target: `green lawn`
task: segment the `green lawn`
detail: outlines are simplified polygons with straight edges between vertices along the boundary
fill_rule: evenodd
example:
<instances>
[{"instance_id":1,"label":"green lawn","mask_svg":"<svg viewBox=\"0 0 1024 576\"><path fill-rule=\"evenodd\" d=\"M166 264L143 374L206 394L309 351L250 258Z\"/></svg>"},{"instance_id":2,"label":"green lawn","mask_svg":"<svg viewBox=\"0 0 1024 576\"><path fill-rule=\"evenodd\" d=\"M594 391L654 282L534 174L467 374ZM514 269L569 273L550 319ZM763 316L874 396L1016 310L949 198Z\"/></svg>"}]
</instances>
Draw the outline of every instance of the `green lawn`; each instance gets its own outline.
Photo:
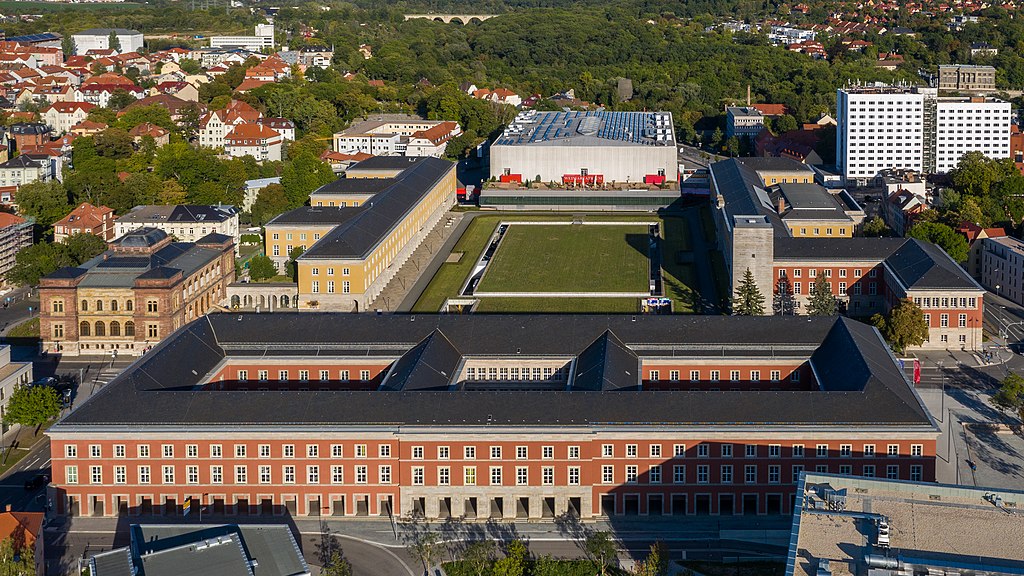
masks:
<instances>
[{"instance_id":1,"label":"green lawn","mask_svg":"<svg viewBox=\"0 0 1024 576\"><path fill-rule=\"evenodd\" d=\"M646 252L648 248L648 227L643 225L512 225L508 229L477 289L477 293L498 292L519 292L532 293L555 292L646 292L648 287L649 261Z\"/></svg>"},{"instance_id":2,"label":"green lawn","mask_svg":"<svg viewBox=\"0 0 1024 576\"><path fill-rule=\"evenodd\" d=\"M665 218L662 227L662 265L663 291L665 296L673 300L673 310L678 313L689 313L693 311L696 298L694 271L694 266L692 260L692 245L690 228L686 218Z\"/></svg>"},{"instance_id":3,"label":"green lawn","mask_svg":"<svg viewBox=\"0 0 1024 576\"><path fill-rule=\"evenodd\" d=\"M639 312L639 302L637 298L562 298L540 297L485 297L480 299L475 312L502 313L634 313Z\"/></svg>"},{"instance_id":4,"label":"green lawn","mask_svg":"<svg viewBox=\"0 0 1024 576\"><path fill-rule=\"evenodd\" d=\"M11 328L7 335L10 338L39 338L40 322L39 317L34 317L19 324Z\"/></svg>"}]
</instances>

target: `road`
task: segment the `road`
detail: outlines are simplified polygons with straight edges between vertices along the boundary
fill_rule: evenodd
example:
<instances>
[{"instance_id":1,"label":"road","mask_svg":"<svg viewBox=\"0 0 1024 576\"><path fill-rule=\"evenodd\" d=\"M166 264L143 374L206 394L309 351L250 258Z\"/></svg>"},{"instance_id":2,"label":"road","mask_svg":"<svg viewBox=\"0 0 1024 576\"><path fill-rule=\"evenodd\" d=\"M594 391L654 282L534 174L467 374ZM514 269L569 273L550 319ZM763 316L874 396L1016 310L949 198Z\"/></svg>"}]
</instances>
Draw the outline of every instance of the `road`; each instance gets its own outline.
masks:
<instances>
[{"instance_id":1,"label":"road","mask_svg":"<svg viewBox=\"0 0 1024 576\"><path fill-rule=\"evenodd\" d=\"M38 314L39 300L36 292L27 288L20 288L0 296L0 336L6 335L8 330L30 317Z\"/></svg>"}]
</instances>

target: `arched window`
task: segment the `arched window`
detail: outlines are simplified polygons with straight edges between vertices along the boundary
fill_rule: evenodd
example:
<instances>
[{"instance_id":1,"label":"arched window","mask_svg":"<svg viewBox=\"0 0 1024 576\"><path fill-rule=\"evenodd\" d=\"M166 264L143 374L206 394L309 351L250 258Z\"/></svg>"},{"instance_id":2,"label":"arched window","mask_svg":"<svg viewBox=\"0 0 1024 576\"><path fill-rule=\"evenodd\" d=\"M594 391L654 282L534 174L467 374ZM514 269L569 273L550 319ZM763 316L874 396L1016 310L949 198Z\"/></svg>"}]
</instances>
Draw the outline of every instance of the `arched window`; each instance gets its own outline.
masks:
<instances>
[{"instance_id":1,"label":"arched window","mask_svg":"<svg viewBox=\"0 0 1024 576\"><path fill-rule=\"evenodd\" d=\"M109 328L110 336L120 336L121 334L120 323L116 321L111 321Z\"/></svg>"},{"instance_id":2,"label":"arched window","mask_svg":"<svg viewBox=\"0 0 1024 576\"><path fill-rule=\"evenodd\" d=\"M54 299L52 302L52 311L56 313L60 313L64 312L64 299Z\"/></svg>"},{"instance_id":3,"label":"arched window","mask_svg":"<svg viewBox=\"0 0 1024 576\"><path fill-rule=\"evenodd\" d=\"M283 308L288 308L289 306L289 296L287 295L282 295L280 299L280 307Z\"/></svg>"},{"instance_id":4,"label":"arched window","mask_svg":"<svg viewBox=\"0 0 1024 576\"><path fill-rule=\"evenodd\" d=\"M88 305L87 301L83 299L81 302L80 307L81 311L88 311Z\"/></svg>"},{"instance_id":5,"label":"arched window","mask_svg":"<svg viewBox=\"0 0 1024 576\"><path fill-rule=\"evenodd\" d=\"M96 300L96 305L95 307L97 311L102 311L103 309L103 301L101 300Z\"/></svg>"},{"instance_id":6,"label":"arched window","mask_svg":"<svg viewBox=\"0 0 1024 576\"><path fill-rule=\"evenodd\" d=\"M115 300L111 300L110 305L110 310L113 311L118 311L118 302Z\"/></svg>"},{"instance_id":7,"label":"arched window","mask_svg":"<svg viewBox=\"0 0 1024 576\"><path fill-rule=\"evenodd\" d=\"M135 327L133 321L126 321L124 327L124 336L135 336Z\"/></svg>"},{"instance_id":8,"label":"arched window","mask_svg":"<svg viewBox=\"0 0 1024 576\"><path fill-rule=\"evenodd\" d=\"M128 299L125 303L125 307L126 311L133 311L133 300Z\"/></svg>"},{"instance_id":9,"label":"arched window","mask_svg":"<svg viewBox=\"0 0 1024 576\"><path fill-rule=\"evenodd\" d=\"M97 321L95 324L95 336L106 336L105 324L101 321Z\"/></svg>"},{"instance_id":10,"label":"arched window","mask_svg":"<svg viewBox=\"0 0 1024 576\"><path fill-rule=\"evenodd\" d=\"M80 324L80 336L90 336L90 324L83 320Z\"/></svg>"}]
</instances>

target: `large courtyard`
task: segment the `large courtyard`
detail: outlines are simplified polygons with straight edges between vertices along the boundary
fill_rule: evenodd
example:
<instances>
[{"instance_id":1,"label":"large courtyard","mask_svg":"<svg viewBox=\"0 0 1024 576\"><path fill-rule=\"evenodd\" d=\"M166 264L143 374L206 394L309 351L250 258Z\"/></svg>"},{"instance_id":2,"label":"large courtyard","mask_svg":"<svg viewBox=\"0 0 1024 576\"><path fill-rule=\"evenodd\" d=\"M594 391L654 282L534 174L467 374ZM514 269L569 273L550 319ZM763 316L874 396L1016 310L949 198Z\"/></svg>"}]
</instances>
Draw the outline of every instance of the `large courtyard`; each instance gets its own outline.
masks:
<instances>
[{"instance_id":1,"label":"large courtyard","mask_svg":"<svg viewBox=\"0 0 1024 576\"><path fill-rule=\"evenodd\" d=\"M514 223L508 225L475 291L475 295L483 297L489 294L540 295L647 295L649 290L650 262L648 255L650 246L649 227L643 224L546 224Z\"/></svg>"},{"instance_id":2,"label":"large courtyard","mask_svg":"<svg viewBox=\"0 0 1024 576\"><path fill-rule=\"evenodd\" d=\"M660 266L662 295L671 299L673 312L688 313L705 310L709 304L718 304L720 297L711 272L714 258L705 247L714 240L714 231L707 231L697 211L671 216L648 214L475 214L452 247L436 257L445 259L408 309L414 312L439 312L450 299L475 302L476 312L505 313L544 312L569 313L636 313L641 311L641 293L647 294L651 265ZM655 264L648 257L649 225L657 222L660 236ZM509 226L488 261L482 261L504 223ZM472 296L462 294L475 277L479 281ZM481 265L486 265L486 271L480 276ZM495 296L496 292L515 296ZM610 296L617 293L630 296Z\"/></svg>"}]
</instances>

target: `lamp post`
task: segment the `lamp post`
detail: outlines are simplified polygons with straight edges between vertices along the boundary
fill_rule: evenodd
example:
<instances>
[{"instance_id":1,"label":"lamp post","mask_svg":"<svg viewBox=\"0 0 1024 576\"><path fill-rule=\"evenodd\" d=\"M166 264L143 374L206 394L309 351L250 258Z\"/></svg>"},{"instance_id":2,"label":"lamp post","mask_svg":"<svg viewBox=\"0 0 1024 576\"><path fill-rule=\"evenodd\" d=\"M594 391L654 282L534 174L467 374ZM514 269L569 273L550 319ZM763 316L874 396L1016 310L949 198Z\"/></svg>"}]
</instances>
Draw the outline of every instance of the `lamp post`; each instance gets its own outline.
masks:
<instances>
[{"instance_id":1,"label":"lamp post","mask_svg":"<svg viewBox=\"0 0 1024 576\"><path fill-rule=\"evenodd\" d=\"M940 422L944 423L945 413L944 399L945 395L944 389L945 383L945 375L944 371L943 360L938 360L936 363L939 369L941 377L941 393L940 400L941 404L940 413Z\"/></svg>"}]
</instances>

